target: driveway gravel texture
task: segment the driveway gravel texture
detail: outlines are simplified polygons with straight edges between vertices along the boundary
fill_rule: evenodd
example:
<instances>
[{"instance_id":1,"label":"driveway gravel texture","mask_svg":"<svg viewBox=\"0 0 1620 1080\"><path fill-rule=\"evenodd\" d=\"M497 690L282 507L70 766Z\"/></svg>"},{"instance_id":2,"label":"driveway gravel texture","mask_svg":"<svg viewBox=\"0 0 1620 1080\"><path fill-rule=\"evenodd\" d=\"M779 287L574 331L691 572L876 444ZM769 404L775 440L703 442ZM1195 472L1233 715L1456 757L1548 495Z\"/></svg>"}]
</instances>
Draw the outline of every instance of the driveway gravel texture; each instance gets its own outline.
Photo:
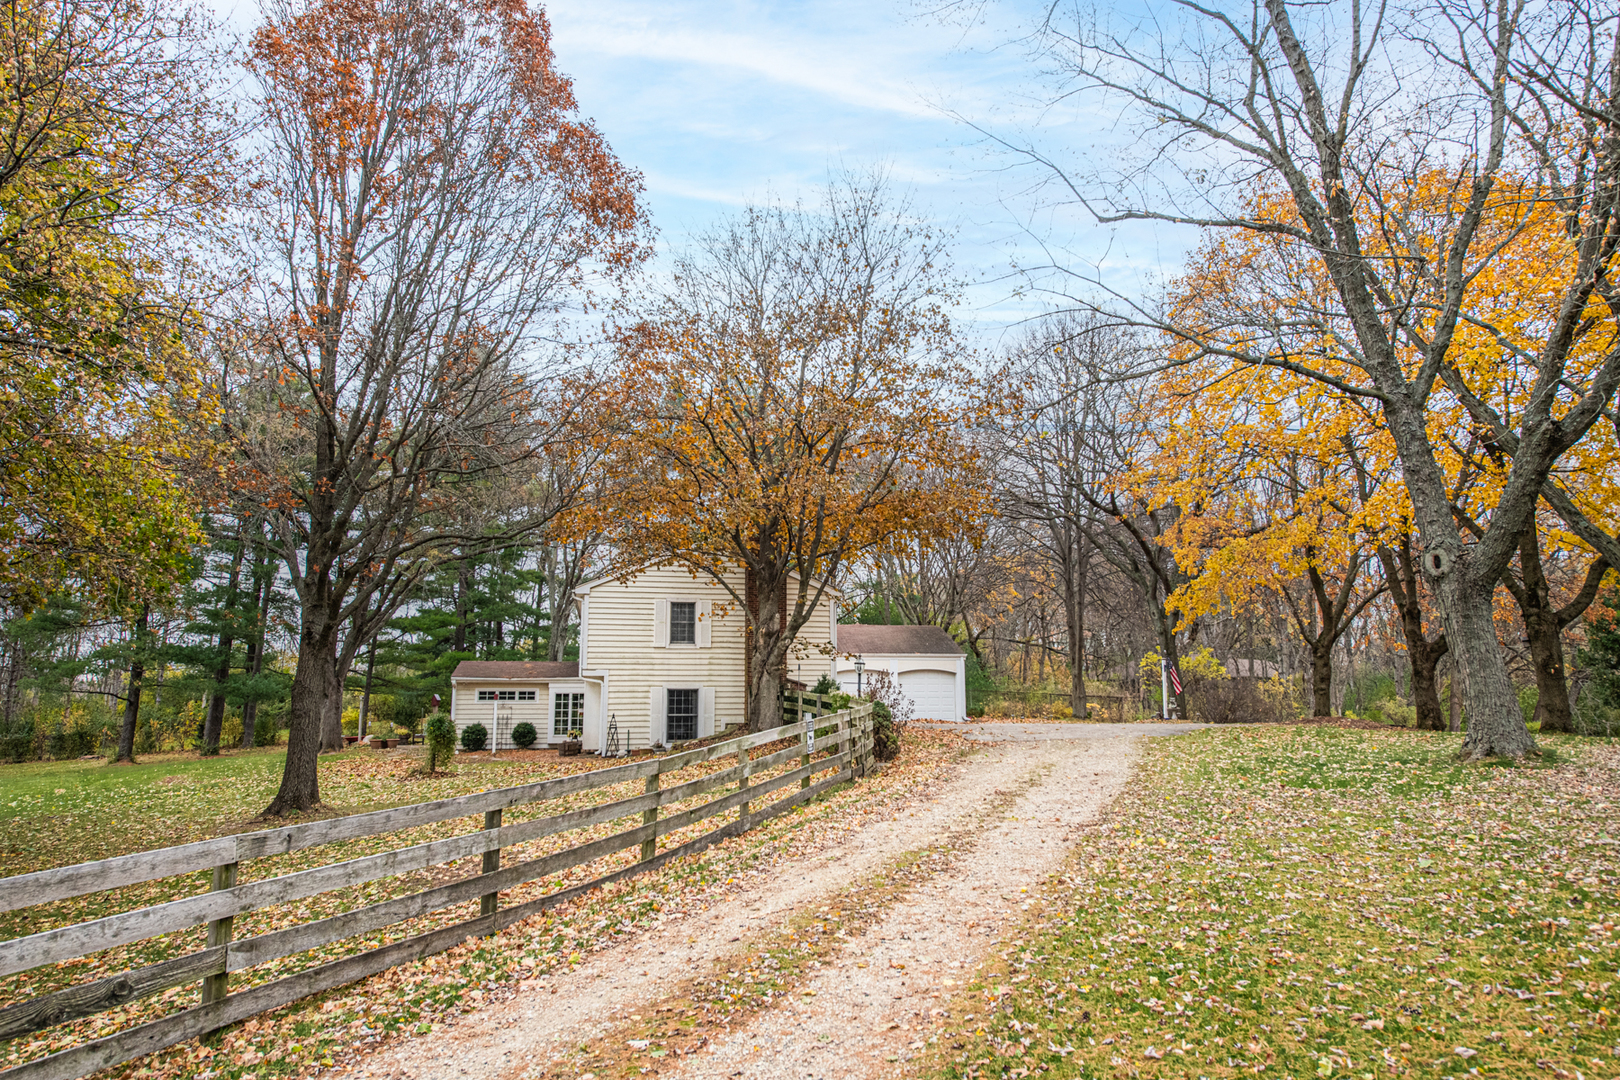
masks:
<instances>
[{"instance_id":1,"label":"driveway gravel texture","mask_svg":"<svg viewBox=\"0 0 1620 1080\"><path fill-rule=\"evenodd\" d=\"M341 1070L347 1080L431 1080L466 1077L518 1080L654 1075L682 1080L861 1080L912 1075L910 1060L926 1048L946 1014L939 1004L981 964L990 949L1028 916L1038 882L1061 866L1074 845L1081 844L1128 778L1143 738L1195 731L1193 724L1117 725L998 722L951 726L985 746L927 798L777 866L707 909L660 925L621 945L598 952L574 970L521 984L517 992L425 1037L393 1043ZM729 1020L696 1046L667 1045L647 1035L644 1019L688 1001L693 983L737 964L799 920L893 874L907 884L884 890L886 906L810 967L790 991ZM917 860L924 849L948 856Z\"/></svg>"}]
</instances>

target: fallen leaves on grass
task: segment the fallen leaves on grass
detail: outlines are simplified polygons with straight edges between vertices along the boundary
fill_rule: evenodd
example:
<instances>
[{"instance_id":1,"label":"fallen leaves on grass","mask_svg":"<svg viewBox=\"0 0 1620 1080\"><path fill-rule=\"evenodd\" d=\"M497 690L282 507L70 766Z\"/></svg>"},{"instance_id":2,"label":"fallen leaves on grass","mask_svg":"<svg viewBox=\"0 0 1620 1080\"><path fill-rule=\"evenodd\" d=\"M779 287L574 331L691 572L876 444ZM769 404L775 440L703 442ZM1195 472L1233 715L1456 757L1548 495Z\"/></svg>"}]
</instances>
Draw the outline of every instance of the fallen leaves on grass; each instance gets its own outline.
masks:
<instances>
[{"instance_id":1,"label":"fallen leaves on grass","mask_svg":"<svg viewBox=\"0 0 1620 1080\"><path fill-rule=\"evenodd\" d=\"M1620 1077L1620 1036L1614 1020L1616 888L1614 809L1620 798L1620 754L1615 746L1552 739L1556 767L1466 767L1456 764L1457 738L1416 732L1347 730L1324 725L1213 730L1151 744L1142 768L1092 845L1049 890L1055 917L1031 926L969 990L970 1016L934 1070L949 1078L1092 1077L1382 1076Z\"/></svg>"}]
</instances>

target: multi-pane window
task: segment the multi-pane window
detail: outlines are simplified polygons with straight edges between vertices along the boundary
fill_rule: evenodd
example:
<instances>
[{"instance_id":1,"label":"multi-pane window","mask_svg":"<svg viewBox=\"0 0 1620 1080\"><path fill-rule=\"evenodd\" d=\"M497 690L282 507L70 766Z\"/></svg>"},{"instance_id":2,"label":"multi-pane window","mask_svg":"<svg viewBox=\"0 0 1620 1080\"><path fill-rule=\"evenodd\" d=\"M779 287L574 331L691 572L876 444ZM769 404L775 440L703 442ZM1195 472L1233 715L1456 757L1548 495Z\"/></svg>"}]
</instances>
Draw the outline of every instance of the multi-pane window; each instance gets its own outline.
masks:
<instances>
[{"instance_id":1,"label":"multi-pane window","mask_svg":"<svg viewBox=\"0 0 1620 1080\"><path fill-rule=\"evenodd\" d=\"M537 700L537 692L533 690L478 690L476 700L482 702L507 701L522 701L533 702Z\"/></svg>"},{"instance_id":2,"label":"multi-pane window","mask_svg":"<svg viewBox=\"0 0 1620 1080\"><path fill-rule=\"evenodd\" d=\"M696 644L696 602L670 602L670 644Z\"/></svg>"},{"instance_id":3,"label":"multi-pane window","mask_svg":"<svg viewBox=\"0 0 1620 1080\"><path fill-rule=\"evenodd\" d=\"M575 730L583 730L584 706L584 693L556 693L553 699L553 735L557 737L567 737Z\"/></svg>"},{"instance_id":4,"label":"multi-pane window","mask_svg":"<svg viewBox=\"0 0 1620 1080\"><path fill-rule=\"evenodd\" d=\"M699 690L692 689L668 689L666 706L667 738L671 743L698 738Z\"/></svg>"}]
</instances>

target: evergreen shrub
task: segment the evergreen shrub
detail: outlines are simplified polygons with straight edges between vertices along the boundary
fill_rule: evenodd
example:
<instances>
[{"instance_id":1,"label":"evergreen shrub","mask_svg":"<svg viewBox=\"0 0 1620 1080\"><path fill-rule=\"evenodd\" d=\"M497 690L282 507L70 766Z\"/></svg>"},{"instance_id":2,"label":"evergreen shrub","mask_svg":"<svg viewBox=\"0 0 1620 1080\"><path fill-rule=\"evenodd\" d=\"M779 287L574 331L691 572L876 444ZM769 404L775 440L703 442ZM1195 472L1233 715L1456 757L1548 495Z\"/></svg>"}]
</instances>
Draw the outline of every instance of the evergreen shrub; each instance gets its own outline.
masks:
<instances>
[{"instance_id":1,"label":"evergreen shrub","mask_svg":"<svg viewBox=\"0 0 1620 1080\"><path fill-rule=\"evenodd\" d=\"M427 719L425 727L425 738L427 749L427 764L430 772L436 771L447 766L453 758L456 736L456 731L453 723L444 712L436 712Z\"/></svg>"}]
</instances>

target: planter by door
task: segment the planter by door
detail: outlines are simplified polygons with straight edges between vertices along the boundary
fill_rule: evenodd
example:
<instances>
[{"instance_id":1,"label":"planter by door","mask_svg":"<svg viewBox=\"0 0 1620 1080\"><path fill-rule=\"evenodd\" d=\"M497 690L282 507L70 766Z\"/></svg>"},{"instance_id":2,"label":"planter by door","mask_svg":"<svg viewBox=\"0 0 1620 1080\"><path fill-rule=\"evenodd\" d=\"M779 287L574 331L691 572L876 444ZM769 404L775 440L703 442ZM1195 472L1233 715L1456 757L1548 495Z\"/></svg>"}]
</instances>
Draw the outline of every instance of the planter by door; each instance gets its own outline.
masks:
<instances>
[{"instance_id":1,"label":"planter by door","mask_svg":"<svg viewBox=\"0 0 1620 1080\"><path fill-rule=\"evenodd\" d=\"M578 756L582 750L582 741L576 740L570 740L560 743L560 756Z\"/></svg>"}]
</instances>

